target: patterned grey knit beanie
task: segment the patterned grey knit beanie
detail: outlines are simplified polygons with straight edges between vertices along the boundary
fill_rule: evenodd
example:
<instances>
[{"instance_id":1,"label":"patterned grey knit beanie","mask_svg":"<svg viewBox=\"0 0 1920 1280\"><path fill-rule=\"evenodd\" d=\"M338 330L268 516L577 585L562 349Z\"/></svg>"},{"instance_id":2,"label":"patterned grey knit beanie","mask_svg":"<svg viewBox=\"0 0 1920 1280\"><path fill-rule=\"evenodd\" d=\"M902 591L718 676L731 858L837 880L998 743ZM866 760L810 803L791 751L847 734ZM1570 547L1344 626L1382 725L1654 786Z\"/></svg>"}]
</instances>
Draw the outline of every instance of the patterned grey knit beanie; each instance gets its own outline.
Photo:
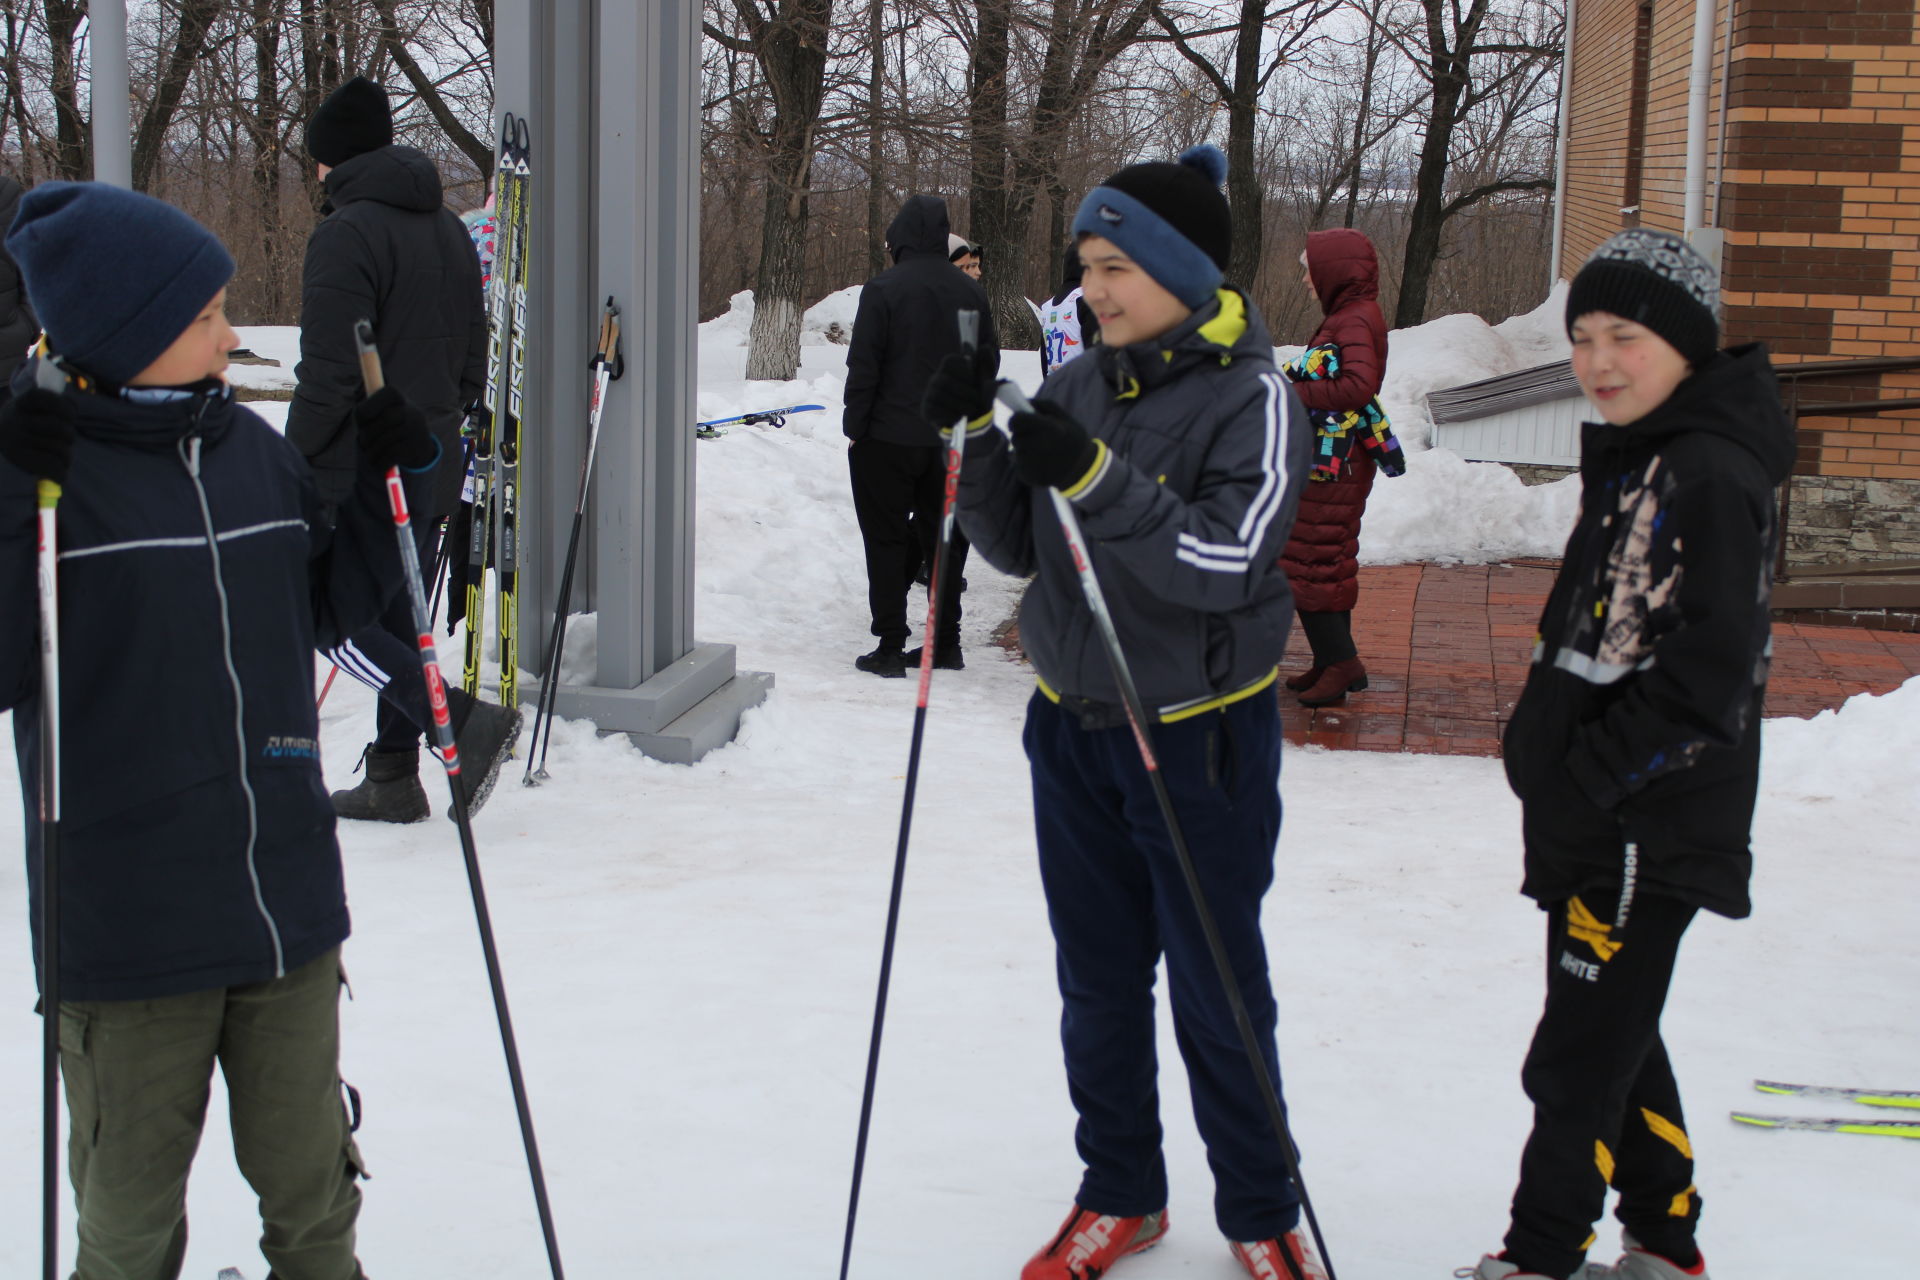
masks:
<instances>
[{"instance_id":1,"label":"patterned grey knit beanie","mask_svg":"<svg viewBox=\"0 0 1920 1280\"><path fill-rule=\"evenodd\" d=\"M1589 258L1570 285L1566 315L1569 332L1574 321L1591 312L1604 311L1646 326L1667 341L1696 369L1712 357L1719 345L1719 290L1716 268L1679 236L1647 227L1624 229L1600 246Z\"/></svg>"}]
</instances>

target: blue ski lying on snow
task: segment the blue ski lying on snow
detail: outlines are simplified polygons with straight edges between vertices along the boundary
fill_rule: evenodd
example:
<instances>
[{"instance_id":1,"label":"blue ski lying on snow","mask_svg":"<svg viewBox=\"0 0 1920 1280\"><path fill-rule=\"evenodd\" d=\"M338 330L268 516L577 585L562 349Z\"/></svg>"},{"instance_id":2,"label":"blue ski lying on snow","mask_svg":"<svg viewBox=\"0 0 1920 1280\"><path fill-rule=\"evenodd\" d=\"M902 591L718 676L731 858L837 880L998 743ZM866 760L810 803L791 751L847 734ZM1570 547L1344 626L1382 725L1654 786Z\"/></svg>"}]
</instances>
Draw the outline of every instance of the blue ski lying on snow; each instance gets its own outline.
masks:
<instances>
[{"instance_id":1,"label":"blue ski lying on snow","mask_svg":"<svg viewBox=\"0 0 1920 1280\"><path fill-rule=\"evenodd\" d=\"M1920 1139L1920 1120L1864 1118L1825 1118L1753 1113L1736 1111L1729 1114L1734 1122L1756 1127ZM1839 1100L1878 1108L1920 1109L1920 1091L1871 1089L1755 1080L1754 1086L1758 1091L1778 1096L1792 1096Z\"/></svg>"},{"instance_id":2,"label":"blue ski lying on snow","mask_svg":"<svg viewBox=\"0 0 1920 1280\"><path fill-rule=\"evenodd\" d=\"M696 422L696 436L705 439L719 438L727 433L722 428L734 425L770 425L776 428L784 427L786 417L790 414L813 411L824 411L825 405L807 404L755 412Z\"/></svg>"}]
</instances>

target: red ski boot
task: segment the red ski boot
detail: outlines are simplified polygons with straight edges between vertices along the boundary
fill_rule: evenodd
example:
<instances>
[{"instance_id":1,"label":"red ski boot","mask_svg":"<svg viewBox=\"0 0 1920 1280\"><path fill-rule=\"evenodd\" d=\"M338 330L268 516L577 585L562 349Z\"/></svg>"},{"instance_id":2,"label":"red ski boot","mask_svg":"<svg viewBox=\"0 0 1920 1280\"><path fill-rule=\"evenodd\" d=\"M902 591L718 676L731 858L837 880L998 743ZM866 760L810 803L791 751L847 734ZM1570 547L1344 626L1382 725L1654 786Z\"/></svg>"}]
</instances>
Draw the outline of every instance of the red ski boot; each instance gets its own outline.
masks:
<instances>
[{"instance_id":1,"label":"red ski boot","mask_svg":"<svg viewBox=\"0 0 1920 1280\"><path fill-rule=\"evenodd\" d=\"M1165 1236L1169 1217L1165 1210L1139 1217L1119 1217L1092 1213L1076 1204L1050 1242L1031 1258L1021 1272L1021 1280L1097 1280L1123 1257L1154 1247Z\"/></svg>"},{"instance_id":2,"label":"red ski boot","mask_svg":"<svg viewBox=\"0 0 1920 1280\"><path fill-rule=\"evenodd\" d=\"M1254 1280L1295 1280L1296 1275L1302 1280L1327 1280L1327 1273L1299 1227L1281 1237L1253 1242L1232 1242L1229 1248ZM1290 1255L1298 1270L1290 1269L1286 1258L1281 1255L1283 1249Z\"/></svg>"}]
</instances>

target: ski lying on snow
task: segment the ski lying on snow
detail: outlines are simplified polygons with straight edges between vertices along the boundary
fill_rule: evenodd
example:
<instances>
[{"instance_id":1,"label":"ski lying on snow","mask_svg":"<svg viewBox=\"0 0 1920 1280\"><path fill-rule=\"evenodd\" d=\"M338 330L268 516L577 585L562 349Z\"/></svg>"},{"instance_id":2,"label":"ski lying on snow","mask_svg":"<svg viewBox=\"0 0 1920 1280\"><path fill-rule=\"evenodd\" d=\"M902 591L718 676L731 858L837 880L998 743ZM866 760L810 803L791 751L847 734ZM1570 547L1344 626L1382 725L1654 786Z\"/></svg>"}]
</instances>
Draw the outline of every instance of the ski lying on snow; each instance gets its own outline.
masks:
<instances>
[{"instance_id":1,"label":"ski lying on snow","mask_svg":"<svg viewBox=\"0 0 1920 1280\"><path fill-rule=\"evenodd\" d=\"M1920 1091L1896 1090L1882 1090L1756 1080L1753 1085L1757 1091L1768 1094L1843 1100L1869 1106L1880 1107L1920 1109Z\"/></svg>"},{"instance_id":2,"label":"ski lying on snow","mask_svg":"<svg viewBox=\"0 0 1920 1280\"><path fill-rule=\"evenodd\" d=\"M1731 1112L1733 1122L1761 1128L1854 1134L1920 1139L1920 1120L1883 1120L1852 1118L1820 1118Z\"/></svg>"},{"instance_id":3,"label":"ski lying on snow","mask_svg":"<svg viewBox=\"0 0 1920 1280\"><path fill-rule=\"evenodd\" d=\"M727 433L718 428L734 425L770 425L776 428L785 426L785 416L796 413L814 411L824 411L825 405L807 404L754 412L698 422L694 425L699 438L718 438Z\"/></svg>"}]
</instances>

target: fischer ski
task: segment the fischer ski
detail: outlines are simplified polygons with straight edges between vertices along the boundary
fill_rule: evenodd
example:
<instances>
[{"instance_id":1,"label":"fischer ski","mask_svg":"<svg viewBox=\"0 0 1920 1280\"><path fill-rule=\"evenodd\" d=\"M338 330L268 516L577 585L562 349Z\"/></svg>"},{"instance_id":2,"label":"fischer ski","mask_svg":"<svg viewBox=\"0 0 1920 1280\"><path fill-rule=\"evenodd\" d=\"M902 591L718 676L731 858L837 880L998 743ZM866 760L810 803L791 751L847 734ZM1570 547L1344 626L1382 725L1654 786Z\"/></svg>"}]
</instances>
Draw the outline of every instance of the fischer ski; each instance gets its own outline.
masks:
<instances>
[{"instance_id":1,"label":"fischer ski","mask_svg":"<svg viewBox=\"0 0 1920 1280\"><path fill-rule=\"evenodd\" d=\"M720 438L727 433L720 428L736 425L770 425L775 428L784 427L787 415L801 412L824 411L824 405L810 404L792 406L776 409L751 412L733 416L701 421L695 424L697 437L705 439Z\"/></svg>"},{"instance_id":2,"label":"fischer ski","mask_svg":"<svg viewBox=\"0 0 1920 1280\"><path fill-rule=\"evenodd\" d=\"M1920 1120L1883 1120L1868 1118L1819 1118L1737 1112L1730 1113L1730 1118L1737 1123L1760 1128L1853 1134L1920 1139Z\"/></svg>"},{"instance_id":3,"label":"fischer ski","mask_svg":"<svg viewBox=\"0 0 1920 1280\"><path fill-rule=\"evenodd\" d=\"M528 341L527 327L528 281L531 253L530 214L531 175L530 134L525 118L515 119L515 182L518 189L514 212L506 422L498 440L499 466L496 487L499 541L497 546L499 702L509 709L517 706L518 644L517 572L521 549L518 536L521 442L524 423L523 393ZM510 744L508 758L514 754Z\"/></svg>"},{"instance_id":4,"label":"fischer ski","mask_svg":"<svg viewBox=\"0 0 1920 1280\"><path fill-rule=\"evenodd\" d=\"M1794 1096L1841 1100L1874 1107L1920 1109L1920 1091L1898 1090L1881 1090L1756 1080L1753 1087L1759 1092L1773 1095Z\"/></svg>"},{"instance_id":5,"label":"fischer ski","mask_svg":"<svg viewBox=\"0 0 1920 1280\"><path fill-rule=\"evenodd\" d=\"M486 575L494 545L496 500L495 467L496 444L504 426L511 334L511 278L515 262L514 244L523 189L517 174L520 130L514 115L504 115L495 178L497 239L498 249L488 292L489 345L484 405L485 412L476 416L472 455L471 512L465 618L467 629L462 676L463 687L470 695L479 695L485 632Z\"/></svg>"}]
</instances>

